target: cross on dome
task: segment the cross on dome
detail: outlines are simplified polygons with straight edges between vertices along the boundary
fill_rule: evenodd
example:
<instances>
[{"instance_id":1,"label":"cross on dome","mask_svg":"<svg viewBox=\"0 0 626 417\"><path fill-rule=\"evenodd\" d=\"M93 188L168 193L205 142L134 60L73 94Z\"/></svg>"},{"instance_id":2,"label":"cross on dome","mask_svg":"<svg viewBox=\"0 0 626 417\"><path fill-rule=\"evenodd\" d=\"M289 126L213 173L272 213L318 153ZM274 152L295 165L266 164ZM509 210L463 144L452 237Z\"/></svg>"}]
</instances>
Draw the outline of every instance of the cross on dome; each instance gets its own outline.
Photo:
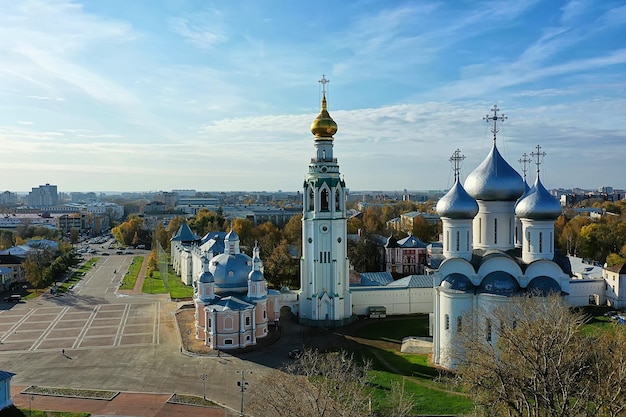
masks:
<instances>
[{"instance_id":1,"label":"cross on dome","mask_svg":"<svg viewBox=\"0 0 626 417\"><path fill-rule=\"evenodd\" d=\"M464 155L461 155L461 152L458 148L449 159L450 162L453 162L454 165L453 170L454 171L455 181L457 181L459 176L460 166L460 162L466 158Z\"/></svg>"},{"instance_id":2,"label":"cross on dome","mask_svg":"<svg viewBox=\"0 0 626 417\"><path fill-rule=\"evenodd\" d=\"M526 153L523 153L522 158L517 161L522 164L522 168L524 181L526 181L527 165L528 163L532 162L532 158L531 160Z\"/></svg>"},{"instance_id":3,"label":"cross on dome","mask_svg":"<svg viewBox=\"0 0 626 417\"><path fill-rule=\"evenodd\" d=\"M326 84L330 82L331 81L325 78L325 74L323 74L322 77L322 79L318 81L318 82L322 84L323 91L322 89L322 92L324 96L326 92Z\"/></svg>"},{"instance_id":4,"label":"cross on dome","mask_svg":"<svg viewBox=\"0 0 626 417\"><path fill-rule=\"evenodd\" d=\"M508 118L503 114L499 116L497 113L501 110L497 107L498 106L494 104L493 108L491 110L493 113L493 117L488 114L482 119L489 123L493 121L493 129L492 127L491 131L493 134L493 140L495 143L496 139L496 135L499 131L497 124L498 120L502 123Z\"/></svg>"},{"instance_id":5,"label":"cross on dome","mask_svg":"<svg viewBox=\"0 0 626 417\"><path fill-rule=\"evenodd\" d=\"M536 147L537 151L535 152L531 152L530 156L535 157L536 157L536 161L535 163L537 167L537 174L539 174L541 161L540 159L541 157L545 157L546 153L539 150L541 149L540 145L537 145Z\"/></svg>"}]
</instances>

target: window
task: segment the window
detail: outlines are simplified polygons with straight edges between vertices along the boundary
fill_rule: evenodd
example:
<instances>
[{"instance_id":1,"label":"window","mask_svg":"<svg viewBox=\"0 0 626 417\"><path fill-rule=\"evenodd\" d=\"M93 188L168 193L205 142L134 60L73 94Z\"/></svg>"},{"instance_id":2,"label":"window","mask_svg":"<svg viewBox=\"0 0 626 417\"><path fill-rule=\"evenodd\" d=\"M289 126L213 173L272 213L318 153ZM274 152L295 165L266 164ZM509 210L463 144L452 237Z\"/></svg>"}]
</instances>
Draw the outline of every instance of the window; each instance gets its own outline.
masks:
<instances>
[{"instance_id":1,"label":"window","mask_svg":"<svg viewBox=\"0 0 626 417\"><path fill-rule=\"evenodd\" d=\"M497 222L497 218L495 218L494 221L494 244L497 244L497 229L498 225Z\"/></svg>"},{"instance_id":2,"label":"window","mask_svg":"<svg viewBox=\"0 0 626 417\"><path fill-rule=\"evenodd\" d=\"M224 342L225 345L231 345L233 344L233 340L231 339L225 339Z\"/></svg>"},{"instance_id":3,"label":"window","mask_svg":"<svg viewBox=\"0 0 626 417\"><path fill-rule=\"evenodd\" d=\"M512 220L513 219L509 218L509 228L508 232L510 244L513 244L513 240L512 242L513 237L510 232L511 232L512 228Z\"/></svg>"},{"instance_id":4,"label":"window","mask_svg":"<svg viewBox=\"0 0 626 417\"><path fill-rule=\"evenodd\" d=\"M449 230L447 230L446 233L446 251L449 251L450 249L450 237Z\"/></svg>"},{"instance_id":5,"label":"window","mask_svg":"<svg viewBox=\"0 0 626 417\"><path fill-rule=\"evenodd\" d=\"M211 328L212 324L212 320L213 319L209 318L207 323L207 327Z\"/></svg>"},{"instance_id":6,"label":"window","mask_svg":"<svg viewBox=\"0 0 626 417\"><path fill-rule=\"evenodd\" d=\"M539 234L539 252L542 253L543 251L543 235L541 231Z\"/></svg>"},{"instance_id":7,"label":"window","mask_svg":"<svg viewBox=\"0 0 626 417\"><path fill-rule=\"evenodd\" d=\"M458 316L457 319L457 332L459 332L459 334L462 330L462 316Z\"/></svg>"},{"instance_id":8,"label":"window","mask_svg":"<svg viewBox=\"0 0 626 417\"><path fill-rule=\"evenodd\" d=\"M470 247L469 248L470 242L470 233L468 229L466 239L466 250L469 251Z\"/></svg>"},{"instance_id":9,"label":"window","mask_svg":"<svg viewBox=\"0 0 626 417\"><path fill-rule=\"evenodd\" d=\"M456 235L456 251L459 251L460 249L460 231L457 230Z\"/></svg>"},{"instance_id":10,"label":"window","mask_svg":"<svg viewBox=\"0 0 626 417\"><path fill-rule=\"evenodd\" d=\"M315 198L314 193L312 188L310 188L309 195L309 202L308 207L309 205L309 211L313 211L314 209L314 202Z\"/></svg>"},{"instance_id":11,"label":"window","mask_svg":"<svg viewBox=\"0 0 626 417\"><path fill-rule=\"evenodd\" d=\"M448 330L449 328L449 316L447 313L445 316L445 330Z\"/></svg>"},{"instance_id":12,"label":"window","mask_svg":"<svg viewBox=\"0 0 626 417\"><path fill-rule=\"evenodd\" d=\"M267 311L263 310L263 317L264 319L268 316L266 316L266 312Z\"/></svg>"},{"instance_id":13,"label":"window","mask_svg":"<svg viewBox=\"0 0 626 417\"><path fill-rule=\"evenodd\" d=\"M245 325L248 326L250 325L250 317L246 317L245 320Z\"/></svg>"},{"instance_id":14,"label":"window","mask_svg":"<svg viewBox=\"0 0 626 417\"><path fill-rule=\"evenodd\" d=\"M492 339L492 330L491 321L492 320L488 319L486 321L486 331L485 338L486 336L486 341L490 342Z\"/></svg>"},{"instance_id":15,"label":"window","mask_svg":"<svg viewBox=\"0 0 626 417\"><path fill-rule=\"evenodd\" d=\"M327 189L323 189L321 192L321 207L320 211L329 211L329 193Z\"/></svg>"},{"instance_id":16,"label":"window","mask_svg":"<svg viewBox=\"0 0 626 417\"><path fill-rule=\"evenodd\" d=\"M336 189L335 194L335 211L339 211L340 209L340 194L338 189Z\"/></svg>"},{"instance_id":17,"label":"window","mask_svg":"<svg viewBox=\"0 0 626 417\"><path fill-rule=\"evenodd\" d=\"M482 218L479 218L478 221L478 243L482 243Z\"/></svg>"},{"instance_id":18,"label":"window","mask_svg":"<svg viewBox=\"0 0 626 417\"><path fill-rule=\"evenodd\" d=\"M531 248L530 249L531 243L531 237L530 232L527 232L527 251L530 252Z\"/></svg>"}]
</instances>

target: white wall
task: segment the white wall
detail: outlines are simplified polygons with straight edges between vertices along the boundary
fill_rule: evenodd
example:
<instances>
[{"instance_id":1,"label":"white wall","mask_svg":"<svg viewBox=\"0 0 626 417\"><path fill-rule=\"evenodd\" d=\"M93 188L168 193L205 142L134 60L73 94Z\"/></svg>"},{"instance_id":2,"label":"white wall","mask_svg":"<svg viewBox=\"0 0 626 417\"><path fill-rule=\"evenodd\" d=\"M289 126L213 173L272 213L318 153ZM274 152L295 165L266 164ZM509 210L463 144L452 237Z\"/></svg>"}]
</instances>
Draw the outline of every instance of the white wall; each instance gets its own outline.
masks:
<instances>
[{"instance_id":1,"label":"white wall","mask_svg":"<svg viewBox=\"0 0 626 417\"><path fill-rule=\"evenodd\" d=\"M367 315L369 306L385 306L387 310L387 315L400 315L405 314L428 313L433 312L433 287L425 288L389 287L380 286L372 287L351 287L352 297L352 313L359 315Z\"/></svg>"}]
</instances>

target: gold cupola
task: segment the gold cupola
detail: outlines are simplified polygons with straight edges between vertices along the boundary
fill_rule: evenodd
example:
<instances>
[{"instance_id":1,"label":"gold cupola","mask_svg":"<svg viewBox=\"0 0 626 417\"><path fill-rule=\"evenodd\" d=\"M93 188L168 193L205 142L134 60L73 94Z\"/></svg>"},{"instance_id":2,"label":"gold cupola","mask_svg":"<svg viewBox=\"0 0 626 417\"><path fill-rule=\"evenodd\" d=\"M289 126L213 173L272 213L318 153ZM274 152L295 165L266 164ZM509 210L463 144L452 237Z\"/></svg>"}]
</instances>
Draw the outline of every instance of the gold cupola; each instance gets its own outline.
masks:
<instances>
[{"instance_id":1,"label":"gold cupola","mask_svg":"<svg viewBox=\"0 0 626 417\"><path fill-rule=\"evenodd\" d=\"M337 131L337 123L332 119L327 110L327 103L325 93L325 85L329 82L323 74L322 80L318 81L323 85L322 109L311 125L311 131L316 138L316 140L333 140L333 136Z\"/></svg>"}]
</instances>

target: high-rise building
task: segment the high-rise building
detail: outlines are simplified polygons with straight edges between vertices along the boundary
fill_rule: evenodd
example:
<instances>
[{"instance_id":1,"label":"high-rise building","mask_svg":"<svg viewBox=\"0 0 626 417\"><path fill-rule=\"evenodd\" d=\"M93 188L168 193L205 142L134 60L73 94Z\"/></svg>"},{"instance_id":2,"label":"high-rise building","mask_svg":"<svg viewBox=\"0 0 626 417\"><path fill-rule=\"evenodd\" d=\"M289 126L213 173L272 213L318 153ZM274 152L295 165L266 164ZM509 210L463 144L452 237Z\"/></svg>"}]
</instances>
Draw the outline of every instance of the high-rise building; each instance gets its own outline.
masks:
<instances>
[{"instance_id":1,"label":"high-rise building","mask_svg":"<svg viewBox=\"0 0 626 417\"><path fill-rule=\"evenodd\" d=\"M33 187L31 192L29 192L27 200L29 205L34 207L47 206L57 205L59 203L59 199L57 191L57 186L46 183L45 185L41 185L38 187Z\"/></svg>"}]
</instances>

